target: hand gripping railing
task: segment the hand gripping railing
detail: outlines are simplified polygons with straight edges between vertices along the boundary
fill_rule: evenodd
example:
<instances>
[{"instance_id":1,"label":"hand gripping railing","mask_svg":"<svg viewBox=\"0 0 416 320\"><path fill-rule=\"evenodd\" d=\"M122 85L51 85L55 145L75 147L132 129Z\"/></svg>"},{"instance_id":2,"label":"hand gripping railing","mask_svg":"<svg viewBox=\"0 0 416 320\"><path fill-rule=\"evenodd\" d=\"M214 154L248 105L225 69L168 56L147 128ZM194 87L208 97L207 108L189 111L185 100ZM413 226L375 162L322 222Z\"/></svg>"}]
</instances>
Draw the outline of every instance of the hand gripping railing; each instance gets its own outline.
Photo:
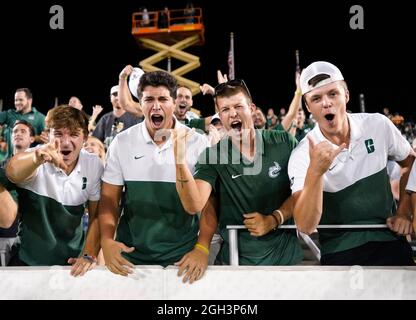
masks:
<instances>
[{"instance_id":1,"label":"hand gripping railing","mask_svg":"<svg viewBox=\"0 0 416 320\"><path fill-rule=\"evenodd\" d=\"M247 228L243 225L227 225L229 240L229 255L230 265L235 266L239 266L238 241L238 230ZM382 224L371 224L349 225L340 224L336 225L318 225L316 229L386 229L388 225ZM297 230L298 236L302 238L319 262L321 257L320 250L309 236ZM278 229L297 229L295 225L281 225Z\"/></svg>"}]
</instances>

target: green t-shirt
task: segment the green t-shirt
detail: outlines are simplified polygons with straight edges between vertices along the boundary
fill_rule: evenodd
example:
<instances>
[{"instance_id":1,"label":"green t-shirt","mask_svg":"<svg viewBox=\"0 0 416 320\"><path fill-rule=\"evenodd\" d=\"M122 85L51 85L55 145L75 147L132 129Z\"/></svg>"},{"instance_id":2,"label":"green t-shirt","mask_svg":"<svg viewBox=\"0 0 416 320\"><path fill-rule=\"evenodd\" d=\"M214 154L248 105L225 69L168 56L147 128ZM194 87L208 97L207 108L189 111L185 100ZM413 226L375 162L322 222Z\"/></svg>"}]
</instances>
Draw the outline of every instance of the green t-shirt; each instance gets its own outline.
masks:
<instances>
[{"instance_id":1,"label":"green t-shirt","mask_svg":"<svg viewBox=\"0 0 416 320\"><path fill-rule=\"evenodd\" d=\"M306 135L307 133L313 129L313 126L307 125L309 124L305 124L301 129L297 128L296 131L295 137L297 141L301 141Z\"/></svg>"},{"instance_id":2,"label":"green t-shirt","mask_svg":"<svg viewBox=\"0 0 416 320\"><path fill-rule=\"evenodd\" d=\"M195 118L193 119L186 119L184 123L187 126L191 128L193 128L203 131L198 133L205 133L206 130L205 125L205 118Z\"/></svg>"},{"instance_id":3,"label":"green t-shirt","mask_svg":"<svg viewBox=\"0 0 416 320\"><path fill-rule=\"evenodd\" d=\"M265 215L271 214L275 209L279 208L291 193L287 169L289 157L297 142L288 132L276 131L256 130L257 152L253 162L248 161L232 143L229 138L222 139L216 146L209 148L202 154L196 167L195 179L201 179L210 183L219 202L219 229L224 242L220 254L220 258L223 263L229 264L229 245L227 225L243 225L243 214L247 213L258 212ZM291 231L278 230L259 237L252 237L247 230L239 230L238 237L239 261L240 265L292 265L298 263L302 260L302 252L295 233Z\"/></svg>"}]
</instances>

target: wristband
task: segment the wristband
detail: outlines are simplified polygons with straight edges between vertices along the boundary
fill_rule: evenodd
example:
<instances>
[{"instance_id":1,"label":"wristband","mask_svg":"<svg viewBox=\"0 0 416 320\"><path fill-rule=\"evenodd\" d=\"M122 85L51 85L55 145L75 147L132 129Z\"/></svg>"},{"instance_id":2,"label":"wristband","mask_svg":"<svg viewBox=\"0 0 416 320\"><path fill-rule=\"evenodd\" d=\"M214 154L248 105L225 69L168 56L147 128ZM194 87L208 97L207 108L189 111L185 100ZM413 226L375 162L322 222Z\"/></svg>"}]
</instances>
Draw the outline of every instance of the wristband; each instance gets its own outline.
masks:
<instances>
[{"instance_id":1,"label":"wristband","mask_svg":"<svg viewBox=\"0 0 416 320\"><path fill-rule=\"evenodd\" d=\"M97 258L94 256L86 254L85 254L81 257L91 263L97 263Z\"/></svg>"},{"instance_id":2,"label":"wristband","mask_svg":"<svg viewBox=\"0 0 416 320\"><path fill-rule=\"evenodd\" d=\"M279 226L280 224L281 226L284 222L284 217L282 213L279 209L275 209L277 210L274 210L272 214L275 216L275 212L279 214L280 220Z\"/></svg>"},{"instance_id":3,"label":"wristband","mask_svg":"<svg viewBox=\"0 0 416 320\"><path fill-rule=\"evenodd\" d=\"M199 243L196 243L195 246L195 248L197 248L203 251L208 255L209 255L209 249L203 245Z\"/></svg>"}]
</instances>

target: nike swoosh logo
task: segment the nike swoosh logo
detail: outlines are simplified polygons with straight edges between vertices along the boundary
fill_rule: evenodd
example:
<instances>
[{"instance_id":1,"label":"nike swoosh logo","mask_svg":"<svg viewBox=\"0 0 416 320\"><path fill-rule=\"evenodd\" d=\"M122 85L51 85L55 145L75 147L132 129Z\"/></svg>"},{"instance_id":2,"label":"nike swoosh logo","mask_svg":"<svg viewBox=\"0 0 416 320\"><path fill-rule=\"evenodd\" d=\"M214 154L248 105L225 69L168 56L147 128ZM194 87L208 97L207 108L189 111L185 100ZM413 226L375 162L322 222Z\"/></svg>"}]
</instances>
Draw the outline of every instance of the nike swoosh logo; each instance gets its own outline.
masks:
<instances>
[{"instance_id":1,"label":"nike swoosh logo","mask_svg":"<svg viewBox=\"0 0 416 320\"><path fill-rule=\"evenodd\" d=\"M330 171L336 167L338 165L336 164L334 165L328 169Z\"/></svg>"},{"instance_id":2,"label":"nike swoosh logo","mask_svg":"<svg viewBox=\"0 0 416 320\"><path fill-rule=\"evenodd\" d=\"M234 173L231 177L233 178L231 179L235 179L241 176L242 176L242 174L234 175Z\"/></svg>"},{"instance_id":3,"label":"nike swoosh logo","mask_svg":"<svg viewBox=\"0 0 416 320\"><path fill-rule=\"evenodd\" d=\"M137 160L142 158L145 156L143 155L141 156L136 156L133 158Z\"/></svg>"}]
</instances>

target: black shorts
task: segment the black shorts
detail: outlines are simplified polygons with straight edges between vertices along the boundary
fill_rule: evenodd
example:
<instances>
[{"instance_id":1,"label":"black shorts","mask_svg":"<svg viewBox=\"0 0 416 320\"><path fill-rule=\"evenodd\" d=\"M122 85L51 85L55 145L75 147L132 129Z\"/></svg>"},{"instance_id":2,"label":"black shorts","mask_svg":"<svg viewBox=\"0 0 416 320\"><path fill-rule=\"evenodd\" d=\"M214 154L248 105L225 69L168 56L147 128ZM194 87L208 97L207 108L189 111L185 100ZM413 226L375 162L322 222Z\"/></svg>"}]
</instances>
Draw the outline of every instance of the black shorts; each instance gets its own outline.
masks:
<instances>
[{"instance_id":1,"label":"black shorts","mask_svg":"<svg viewBox=\"0 0 416 320\"><path fill-rule=\"evenodd\" d=\"M404 237L403 237L398 240L392 241L385 241L369 242L361 246L347 250L330 254L323 255L321 258L321 265L348 265L377 266L411 266L415 265L412 249L410 245Z\"/></svg>"}]
</instances>

